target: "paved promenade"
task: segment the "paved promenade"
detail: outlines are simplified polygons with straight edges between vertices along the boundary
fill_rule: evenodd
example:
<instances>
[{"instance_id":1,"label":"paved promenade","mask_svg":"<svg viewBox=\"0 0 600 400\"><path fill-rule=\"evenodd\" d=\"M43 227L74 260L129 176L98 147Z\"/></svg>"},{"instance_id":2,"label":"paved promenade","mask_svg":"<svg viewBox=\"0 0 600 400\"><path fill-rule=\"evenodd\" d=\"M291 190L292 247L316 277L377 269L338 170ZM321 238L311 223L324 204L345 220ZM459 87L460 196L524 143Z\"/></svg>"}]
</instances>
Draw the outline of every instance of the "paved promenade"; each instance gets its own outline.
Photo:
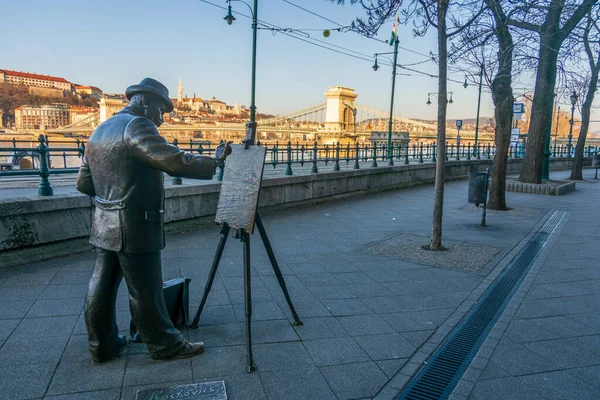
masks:
<instances>
[{"instance_id":1,"label":"paved promenade","mask_svg":"<svg viewBox=\"0 0 600 400\"><path fill-rule=\"evenodd\" d=\"M597 206L600 185L592 180L577 184L577 192L556 197L508 192L508 203L515 211L488 214L488 228L479 227L480 213L467 206L467 181L447 183L444 217L444 239L498 250L496 255L480 271L439 267L368 253L367 247L402 233L428 241L431 229L432 185L345 200L262 217L284 274L292 300L304 325L295 327L258 235L252 237L253 338L256 373L246 374L242 249L240 242L230 238L198 329L184 331L192 339L206 342L206 353L191 359L167 362L150 361L143 345L134 345L126 355L102 365L93 365L89 359L82 310L94 256L92 251L0 272L0 397L8 399L133 399L139 389L224 379L229 399L392 399L458 322L552 209L569 211L454 392L454 399L600 399L600 314L599 215ZM196 311L219 238L217 227L167 237L167 246L163 253L164 280L182 276L191 277L191 313ZM128 297L123 284L117 301L119 326L125 334L129 325ZM567 172L554 172L552 178L566 178ZM593 170L584 170L585 178L593 178Z\"/></svg>"}]
</instances>

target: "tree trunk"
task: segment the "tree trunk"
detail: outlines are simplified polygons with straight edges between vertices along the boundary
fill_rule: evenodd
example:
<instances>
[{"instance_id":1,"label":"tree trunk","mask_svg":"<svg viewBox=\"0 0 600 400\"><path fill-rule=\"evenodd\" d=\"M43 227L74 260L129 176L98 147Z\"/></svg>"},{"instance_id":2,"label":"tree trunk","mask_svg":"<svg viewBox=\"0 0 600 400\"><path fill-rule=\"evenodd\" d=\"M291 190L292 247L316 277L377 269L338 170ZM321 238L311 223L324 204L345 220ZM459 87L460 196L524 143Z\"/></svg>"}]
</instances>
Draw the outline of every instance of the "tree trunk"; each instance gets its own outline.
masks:
<instances>
[{"instance_id":1,"label":"tree trunk","mask_svg":"<svg viewBox=\"0 0 600 400\"><path fill-rule=\"evenodd\" d=\"M526 145L526 149L520 176L520 181L528 183L542 183L542 172L544 157L545 143L550 133L552 122L554 95L557 71L557 65L558 53L555 49L560 48L562 42L555 39L558 37L555 33L551 35L542 35L539 56L539 63L536 78L535 90L530 123Z\"/></svg>"},{"instance_id":2,"label":"tree trunk","mask_svg":"<svg viewBox=\"0 0 600 400\"><path fill-rule=\"evenodd\" d=\"M599 56L598 67L593 69L591 79L586 96L585 100L582 107L582 121L579 136L577 142L575 155L570 178L572 180L583 180L582 172L584 151L585 144L590 120L591 108L597 87L600 69L600 58Z\"/></svg>"},{"instance_id":3,"label":"tree trunk","mask_svg":"<svg viewBox=\"0 0 600 400\"><path fill-rule=\"evenodd\" d=\"M490 199L486 207L496 210L507 210L505 194L507 161L510 142L512 123L512 112L513 96L512 85L513 40L507 23L507 19L498 1L486 0L486 3L494 15L495 25L494 31L498 40L498 70L496 76L491 85L492 97L495 108L495 118L496 122L495 135L496 152L494 158L491 173Z\"/></svg>"},{"instance_id":4,"label":"tree trunk","mask_svg":"<svg viewBox=\"0 0 600 400\"><path fill-rule=\"evenodd\" d=\"M507 210L505 193L506 183L506 176L508 152L510 146L510 142L512 121L512 108L513 100L510 74L504 76L499 73L492 85L492 96L494 101L496 124L495 135L496 153L494 157L491 173L492 179L490 190L490 198L488 204L488 208L496 210Z\"/></svg>"},{"instance_id":5,"label":"tree trunk","mask_svg":"<svg viewBox=\"0 0 600 400\"><path fill-rule=\"evenodd\" d=\"M444 190L444 183L446 129L447 89L447 45L446 16L448 4L448 0L439 0L437 9L438 35L439 71L438 89L437 148L438 153L436 162L435 185L434 203L431 241L430 250L437 251L442 250L442 228L443 212Z\"/></svg>"}]
</instances>

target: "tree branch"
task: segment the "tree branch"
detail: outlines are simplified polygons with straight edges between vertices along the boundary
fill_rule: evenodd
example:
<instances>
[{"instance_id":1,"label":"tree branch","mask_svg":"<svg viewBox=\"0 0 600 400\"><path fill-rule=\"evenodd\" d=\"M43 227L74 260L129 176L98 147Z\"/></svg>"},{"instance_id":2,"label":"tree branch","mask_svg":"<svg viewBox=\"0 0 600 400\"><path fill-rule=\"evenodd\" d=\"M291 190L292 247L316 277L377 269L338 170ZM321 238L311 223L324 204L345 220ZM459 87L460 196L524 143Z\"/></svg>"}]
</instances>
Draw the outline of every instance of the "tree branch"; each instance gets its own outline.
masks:
<instances>
[{"instance_id":1,"label":"tree branch","mask_svg":"<svg viewBox=\"0 0 600 400\"><path fill-rule=\"evenodd\" d=\"M541 31L541 26L533 24L528 22L515 20L514 19L510 19L507 21L508 25L515 26L515 27L523 29L540 33Z\"/></svg>"},{"instance_id":2,"label":"tree branch","mask_svg":"<svg viewBox=\"0 0 600 400\"><path fill-rule=\"evenodd\" d=\"M560 30L560 33L563 40L569 35L572 30L576 27L586 14L590 12L594 4L596 4L597 0L584 0Z\"/></svg>"}]
</instances>

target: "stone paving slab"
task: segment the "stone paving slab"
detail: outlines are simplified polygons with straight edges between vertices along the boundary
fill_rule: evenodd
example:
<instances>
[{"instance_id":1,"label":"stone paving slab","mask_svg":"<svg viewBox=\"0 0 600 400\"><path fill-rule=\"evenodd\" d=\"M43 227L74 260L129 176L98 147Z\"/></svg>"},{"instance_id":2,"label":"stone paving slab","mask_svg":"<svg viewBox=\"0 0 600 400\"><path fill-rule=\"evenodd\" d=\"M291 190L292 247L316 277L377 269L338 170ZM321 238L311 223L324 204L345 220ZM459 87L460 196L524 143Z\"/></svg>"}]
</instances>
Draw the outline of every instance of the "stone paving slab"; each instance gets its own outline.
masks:
<instances>
[{"instance_id":1,"label":"stone paving slab","mask_svg":"<svg viewBox=\"0 0 600 400\"><path fill-rule=\"evenodd\" d=\"M206 353L187 361L159 362L149 360L143 345L135 345L126 355L101 366L90 363L82 311L87 282L92 273L93 251L0 272L0 391L15 399L134 399L136 390L224 379L230 399L321 399L392 398L458 321L457 315L467 310L494 278L494 267L537 225L548 208L570 209L572 216L556 246L540 274L513 321L504 322L509 329L500 349L515 349L524 363L515 363L501 350L489 349L490 363L479 366L484 378L465 394L477 398L548 398L548 394L537 387L548 379L565 382L565 389L583 381L576 392L582 396L600 393L600 388L589 380L599 375L600 321L597 265L589 259L598 255L586 246L597 231L576 209L592 202L595 185L584 185L570 196L540 200L534 195L509 193L509 205L540 209L539 217L516 215L488 216L489 229L477 229L478 215L466 211L466 181L447 183L444 238L499 248L501 253L479 272L442 269L429 265L368 254L361 250L369 243L400 233L427 236L430 232L433 187L422 187L351 199L295 211L265 216L264 222L303 326L291 326L291 316L258 237L252 238L252 277L254 308L253 336L257 373L245 373L245 329L243 310L242 246L238 241L229 241L198 329L183 331L192 339L206 342ZM218 240L218 228L169 236L163 256L164 279L185 275L192 278L190 290L191 313L198 306ZM120 288L117 304L119 328L126 334L129 318L126 289ZM577 264L565 254L575 244ZM565 346L567 350L555 352L555 345Z\"/></svg>"}]
</instances>

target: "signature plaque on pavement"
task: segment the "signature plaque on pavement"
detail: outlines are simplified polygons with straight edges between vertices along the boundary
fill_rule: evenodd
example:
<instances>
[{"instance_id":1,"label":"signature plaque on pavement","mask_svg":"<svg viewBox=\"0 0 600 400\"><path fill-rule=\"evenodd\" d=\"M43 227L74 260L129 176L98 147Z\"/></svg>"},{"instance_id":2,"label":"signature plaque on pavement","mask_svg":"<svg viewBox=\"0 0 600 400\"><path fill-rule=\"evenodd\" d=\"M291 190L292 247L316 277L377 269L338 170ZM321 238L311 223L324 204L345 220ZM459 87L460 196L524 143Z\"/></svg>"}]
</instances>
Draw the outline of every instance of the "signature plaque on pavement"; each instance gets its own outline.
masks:
<instances>
[{"instance_id":1,"label":"signature plaque on pavement","mask_svg":"<svg viewBox=\"0 0 600 400\"><path fill-rule=\"evenodd\" d=\"M224 381L216 381L210 382L177 386L170 388L150 389L138 390L136 394L136 400L172 400L176 399L181 400L226 400L227 398Z\"/></svg>"},{"instance_id":2,"label":"signature plaque on pavement","mask_svg":"<svg viewBox=\"0 0 600 400\"><path fill-rule=\"evenodd\" d=\"M231 145L232 153L227 157L216 214L216 223L221 224L227 223L233 229L242 229L251 234L253 233L256 212L266 153L266 149L259 146L250 146L246 150L243 145Z\"/></svg>"}]
</instances>

